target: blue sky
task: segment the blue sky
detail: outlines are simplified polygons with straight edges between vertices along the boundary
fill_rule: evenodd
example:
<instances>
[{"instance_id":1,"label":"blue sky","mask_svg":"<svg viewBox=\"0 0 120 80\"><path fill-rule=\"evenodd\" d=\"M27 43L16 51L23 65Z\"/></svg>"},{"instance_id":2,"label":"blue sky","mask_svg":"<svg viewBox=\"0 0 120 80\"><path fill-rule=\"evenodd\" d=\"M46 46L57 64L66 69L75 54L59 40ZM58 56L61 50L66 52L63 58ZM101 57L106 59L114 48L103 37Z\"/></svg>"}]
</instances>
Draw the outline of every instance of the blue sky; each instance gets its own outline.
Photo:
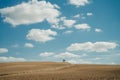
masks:
<instances>
[{"instance_id":1,"label":"blue sky","mask_svg":"<svg viewBox=\"0 0 120 80\"><path fill-rule=\"evenodd\" d=\"M119 60L120 54L120 36L119 38L120 30L120 16L120 12L119 8L120 2L119 0L68 0L12 0L0 0L0 62L6 62L27 61L62 61L62 59L66 59L67 61L72 63L89 64L120 64L120 58Z\"/></svg>"}]
</instances>

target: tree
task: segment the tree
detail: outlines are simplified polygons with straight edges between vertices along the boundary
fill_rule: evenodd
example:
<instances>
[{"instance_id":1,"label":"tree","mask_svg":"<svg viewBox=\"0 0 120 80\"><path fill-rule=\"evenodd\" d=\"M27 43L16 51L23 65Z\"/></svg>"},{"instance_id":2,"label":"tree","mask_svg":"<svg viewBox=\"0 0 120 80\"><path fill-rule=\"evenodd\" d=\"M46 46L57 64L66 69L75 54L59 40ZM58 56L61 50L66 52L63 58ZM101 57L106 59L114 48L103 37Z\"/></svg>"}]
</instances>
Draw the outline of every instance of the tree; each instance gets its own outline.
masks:
<instances>
[{"instance_id":1,"label":"tree","mask_svg":"<svg viewBox=\"0 0 120 80\"><path fill-rule=\"evenodd\" d=\"M64 62L67 60L63 59L63 63Z\"/></svg>"}]
</instances>

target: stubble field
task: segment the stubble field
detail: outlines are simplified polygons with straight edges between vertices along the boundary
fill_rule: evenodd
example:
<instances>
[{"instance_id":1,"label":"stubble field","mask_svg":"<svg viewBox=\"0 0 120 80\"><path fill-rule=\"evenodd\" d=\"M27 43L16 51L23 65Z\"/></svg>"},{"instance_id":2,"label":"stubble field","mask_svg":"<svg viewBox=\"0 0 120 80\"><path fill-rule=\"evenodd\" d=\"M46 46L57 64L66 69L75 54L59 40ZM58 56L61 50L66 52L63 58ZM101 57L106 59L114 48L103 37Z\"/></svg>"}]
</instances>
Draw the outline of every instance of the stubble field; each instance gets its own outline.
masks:
<instances>
[{"instance_id":1,"label":"stubble field","mask_svg":"<svg viewBox=\"0 0 120 80\"><path fill-rule=\"evenodd\" d=\"M95 65L81 64L77 65L79 64L74 64L58 62L15 62L13 63L0 63L0 80L120 80L120 65Z\"/></svg>"}]
</instances>

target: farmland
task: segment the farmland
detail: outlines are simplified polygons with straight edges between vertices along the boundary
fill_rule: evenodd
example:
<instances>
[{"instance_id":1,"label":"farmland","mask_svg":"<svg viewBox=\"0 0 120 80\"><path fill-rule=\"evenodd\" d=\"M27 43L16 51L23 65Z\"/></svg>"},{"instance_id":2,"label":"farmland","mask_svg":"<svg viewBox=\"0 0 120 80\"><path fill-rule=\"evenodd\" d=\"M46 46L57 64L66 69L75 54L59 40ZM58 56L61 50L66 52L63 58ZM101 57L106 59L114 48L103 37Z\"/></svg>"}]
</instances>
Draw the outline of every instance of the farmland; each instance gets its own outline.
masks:
<instances>
[{"instance_id":1,"label":"farmland","mask_svg":"<svg viewBox=\"0 0 120 80\"><path fill-rule=\"evenodd\" d=\"M58 62L12 62L10 63L0 63L0 80L120 80L120 65L103 65L87 64L74 64Z\"/></svg>"}]
</instances>

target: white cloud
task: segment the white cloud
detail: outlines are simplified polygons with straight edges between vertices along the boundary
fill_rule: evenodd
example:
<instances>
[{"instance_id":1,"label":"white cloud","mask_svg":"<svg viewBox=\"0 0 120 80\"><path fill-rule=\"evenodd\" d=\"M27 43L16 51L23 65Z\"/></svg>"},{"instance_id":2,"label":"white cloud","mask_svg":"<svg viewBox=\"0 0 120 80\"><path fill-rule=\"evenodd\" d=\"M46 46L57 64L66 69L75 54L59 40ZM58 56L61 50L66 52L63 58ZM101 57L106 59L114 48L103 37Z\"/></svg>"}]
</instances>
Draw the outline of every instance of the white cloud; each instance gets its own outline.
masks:
<instances>
[{"instance_id":1,"label":"white cloud","mask_svg":"<svg viewBox=\"0 0 120 80\"><path fill-rule=\"evenodd\" d=\"M32 3L37 3L38 0L31 0Z\"/></svg>"},{"instance_id":2,"label":"white cloud","mask_svg":"<svg viewBox=\"0 0 120 80\"><path fill-rule=\"evenodd\" d=\"M43 57L48 57L54 55L56 53L50 52L43 52L45 53L40 53L40 56Z\"/></svg>"},{"instance_id":3,"label":"white cloud","mask_svg":"<svg viewBox=\"0 0 120 80\"><path fill-rule=\"evenodd\" d=\"M68 30L63 33L65 34L70 34L74 32L72 30Z\"/></svg>"},{"instance_id":4,"label":"white cloud","mask_svg":"<svg viewBox=\"0 0 120 80\"><path fill-rule=\"evenodd\" d=\"M6 48L0 48L0 53L7 53L8 51L8 49Z\"/></svg>"},{"instance_id":5,"label":"white cloud","mask_svg":"<svg viewBox=\"0 0 120 80\"><path fill-rule=\"evenodd\" d=\"M94 14L92 13L87 13L87 16L92 16Z\"/></svg>"},{"instance_id":6,"label":"white cloud","mask_svg":"<svg viewBox=\"0 0 120 80\"><path fill-rule=\"evenodd\" d=\"M82 51L95 52L106 52L110 49L113 49L117 47L117 44L114 42L96 42L94 43L90 42L87 42L83 43L75 43L70 45L67 49L69 51Z\"/></svg>"},{"instance_id":7,"label":"white cloud","mask_svg":"<svg viewBox=\"0 0 120 80\"><path fill-rule=\"evenodd\" d=\"M76 15L72 17L76 18L79 18L80 16L80 14L76 14Z\"/></svg>"},{"instance_id":8,"label":"white cloud","mask_svg":"<svg viewBox=\"0 0 120 80\"><path fill-rule=\"evenodd\" d=\"M85 23L81 24L77 24L76 23L75 28L81 30L85 30L89 31L91 27L89 25Z\"/></svg>"},{"instance_id":9,"label":"white cloud","mask_svg":"<svg viewBox=\"0 0 120 80\"><path fill-rule=\"evenodd\" d=\"M25 45L24 46L29 48L33 48L35 46L33 44L29 43L25 43Z\"/></svg>"},{"instance_id":10,"label":"white cloud","mask_svg":"<svg viewBox=\"0 0 120 80\"><path fill-rule=\"evenodd\" d=\"M53 28L61 30L65 29L65 28L62 24L58 24L56 25L52 25L51 28Z\"/></svg>"},{"instance_id":11,"label":"white cloud","mask_svg":"<svg viewBox=\"0 0 120 80\"><path fill-rule=\"evenodd\" d=\"M16 62L23 61L21 62L26 61L24 58L20 58L10 57L0 57L0 62Z\"/></svg>"},{"instance_id":12,"label":"white cloud","mask_svg":"<svg viewBox=\"0 0 120 80\"><path fill-rule=\"evenodd\" d=\"M87 18L83 16L82 18L81 16L81 19L85 19Z\"/></svg>"},{"instance_id":13,"label":"white cloud","mask_svg":"<svg viewBox=\"0 0 120 80\"><path fill-rule=\"evenodd\" d=\"M102 29L96 28L95 27L95 32L102 32Z\"/></svg>"},{"instance_id":14,"label":"white cloud","mask_svg":"<svg viewBox=\"0 0 120 80\"><path fill-rule=\"evenodd\" d=\"M84 59L79 59L75 60L74 58L74 60L73 59L66 61L73 64L93 64L93 62L92 61L82 60Z\"/></svg>"},{"instance_id":15,"label":"white cloud","mask_svg":"<svg viewBox=\"0 0 120 80\"><path fill-rule=\"evenodd\" d=\"M108 64L115 65L117 64L115 62L112 62Z\"/></svg>"},{"instance_id":16,"label":"white cloud","mask_svg":"<svg viewBox=\"0 0 120 80\"><path fill-rule=\"evenodd\" d=\"M64 25L65 26L67 27L70 28L77 22L74 20L69 20L65 19L64 21L63 19Z\"/></svg>"},{"instance_id":17,"label":"white cloud","mask_svg":"<svg viewBox=\"0 0 120 80\"><path fill-rule=\"evenodd\" d=\"M92 59L96 61L97 60L101 60L102 58L97 57Z\"/></svg>"},{"instance_id":18,"label":"white cloud","mask_svg":"<svg viewBox=\"0 0 120 80\"><path fill-rule=\"evenodd\" d=\"M61 29L71 28L75 28L81 30L85 30L89 31L91 27L86 23L79 24L75 24L77 23L76 20L68 19L65 18L67 17L61 17L60 22L60 24L56 25L52 25L52 28Z\"/></svg>"},{"instance_id":19,"label":"white cloud","mask_svg":"<svg viewBox=\"0 0 120 80\"><path fill-rule=\"evenodd\" d=\"M76 20L68 19L65 18L67 17L60 17L59 19L59 23L54 25L52 25L52 28L60 29L71 28L73 27L76 22Z\"/></svg>"},{"instance_id":20,"label":"white cloud","mask_svg":"<svg viewBox=\"0 0 120 80\"><path fill-rule=\"evenodd\" d=\"M85 5L90 3L89 0L69 0L69 3L78 7L82 6L86 6Z\"/></svg>"},{"instance_id":21,"label":"white cloud","mask_svg":"<svg viewBox=\"0 0 120 80\"><path fill-rule=\"evenodd\" d=\"M57 24L59 21L58 17L59 17L61 13L60 13L58 9L59 9L59 6L55 4L51 4L50 2L46 2L45 0L43 1L33 0L31 1L30 1L26 3L25 2L11 7L8 7L0 9L0 12L1 14L4 18L4 22L6 22L12 24L14 27L18 25L25 24L31 24L45 21L45 20L49 22L47 23L53 24Z\"/></svg>"},{"instance_id":22,"label":"white cloud","mask_svg":"<svg viewBox=\"0 0 120 80\"><path fill-rule=\"evenodd\" d=\"M53 56L55 57L60 58L77 58L81 56L79 55L78 55L68 52L64 52L66 53L61 53L57 55Z\"/></svg>"},{"instance_id":23,"label":"white cloud","mask_svg":"<svg viewBox=\"0 0 120 80\"><path fill-rule=\"evenodd\" d=\"M57 32L53 31L50 29L46 30L36 29L31 29L27 35L28 36L26 36L28 40L31 40L39 42L46 42L54 39L54 36L58 35L57 34Z\"/></svg>"}]
</instances>

